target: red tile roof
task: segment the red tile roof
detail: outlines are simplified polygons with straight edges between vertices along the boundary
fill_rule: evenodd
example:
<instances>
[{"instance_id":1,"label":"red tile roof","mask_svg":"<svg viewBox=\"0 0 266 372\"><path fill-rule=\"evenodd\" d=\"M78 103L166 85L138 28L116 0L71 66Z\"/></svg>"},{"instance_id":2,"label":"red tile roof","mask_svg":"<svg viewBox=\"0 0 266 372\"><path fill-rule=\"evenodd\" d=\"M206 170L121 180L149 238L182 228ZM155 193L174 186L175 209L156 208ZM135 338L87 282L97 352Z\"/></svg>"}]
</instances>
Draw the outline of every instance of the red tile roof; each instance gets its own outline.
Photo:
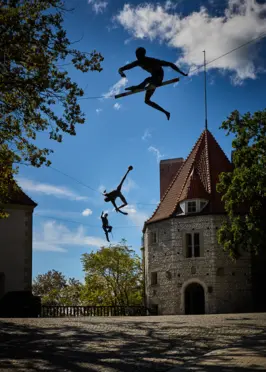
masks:
<instances>
[{"instance_id":1,"label":"red tile roof","mask_svg":"<svg viewBox=\"0 0 266 372\"><path fill-rule=\"evenodd\" d=\"M150 219L146 221L145 225L154 222L169 218L174 214L180 202L187 199L192 199L201 198L209 200L208 210L209 214L216 213L225 213L223 204L221 200L221 196L216 190L216 185L218 181L219 174L222 172L230 172L234 168L213 136L208 130L204 130L189 155L176 174L161 200L160 203Z\"/></svg>"}]
</instances>

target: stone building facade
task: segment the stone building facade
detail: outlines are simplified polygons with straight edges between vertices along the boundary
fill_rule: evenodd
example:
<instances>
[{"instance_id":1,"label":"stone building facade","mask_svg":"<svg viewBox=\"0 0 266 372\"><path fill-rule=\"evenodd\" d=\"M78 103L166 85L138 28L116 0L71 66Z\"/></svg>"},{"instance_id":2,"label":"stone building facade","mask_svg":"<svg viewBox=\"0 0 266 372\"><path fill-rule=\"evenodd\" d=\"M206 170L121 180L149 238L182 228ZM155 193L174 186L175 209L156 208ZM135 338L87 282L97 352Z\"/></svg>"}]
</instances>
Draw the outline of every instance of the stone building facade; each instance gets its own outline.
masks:
<instances>
[{"instance_id":1,"label":"stone building facade","mask_svg":"<svg viewBox=\"0 0 266 372\"><path fill-rule=\"evenodd\" d=\"M31 290L32 282L32 217L34 209L37 205L19 188L16 192L12 192L10 198L9 203L5 206L5 210L9 213L9 217L5 219L0 219L0 299L6 292L13 291Z\"/></svg>"},{"instance_id":2,"label":"stone building facade","mask_svg":"<svg viewBox=\"0 0 266 372\"><path fill-rule=\"evenodd\" d=\"M241 258L234 263L217 243L217 231L225 217L225 213L221 197L216 191L216 186L219 174L232 170L232 165L210 132L206 129L200 137L186 160L180 158L175 161L165 161L161 163L160 172L165 179L160 181L165 190L161 195L161 200L156 210L150 219L144 225L144 243L145 293L146 306L157 309L158 313L166 315L175 314L200 314L242 312L248 312L253 310L252 284L252 262L250 254L244 252ZM168 164L173 164L177 169L175 173ZM164 164L168 167L163 173Z\"/></svg>"}]
</instances>

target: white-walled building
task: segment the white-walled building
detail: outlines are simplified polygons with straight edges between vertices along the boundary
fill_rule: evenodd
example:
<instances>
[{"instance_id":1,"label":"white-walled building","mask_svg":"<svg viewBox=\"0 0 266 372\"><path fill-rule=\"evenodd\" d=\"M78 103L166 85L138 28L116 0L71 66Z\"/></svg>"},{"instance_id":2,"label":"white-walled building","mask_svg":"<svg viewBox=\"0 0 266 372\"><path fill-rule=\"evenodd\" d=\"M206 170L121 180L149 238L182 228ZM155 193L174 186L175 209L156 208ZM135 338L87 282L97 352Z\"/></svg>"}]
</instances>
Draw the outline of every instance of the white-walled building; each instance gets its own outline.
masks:
<instances>
[{"instance_id":1,"label":"white-walled building","mask_svg":"<svg viewBox=\"0 0 266 372\"><path fill-rule=\"evenodd\" d=\"M13 291L31 290L32 282L32 217L34 208L38 205L33 201L19 188L18 191L12 193L9 202L5 207L5 210L9 213L9 217L4 219L0 219L0 299L6 292Z\"/></svg>"}]
</instances>

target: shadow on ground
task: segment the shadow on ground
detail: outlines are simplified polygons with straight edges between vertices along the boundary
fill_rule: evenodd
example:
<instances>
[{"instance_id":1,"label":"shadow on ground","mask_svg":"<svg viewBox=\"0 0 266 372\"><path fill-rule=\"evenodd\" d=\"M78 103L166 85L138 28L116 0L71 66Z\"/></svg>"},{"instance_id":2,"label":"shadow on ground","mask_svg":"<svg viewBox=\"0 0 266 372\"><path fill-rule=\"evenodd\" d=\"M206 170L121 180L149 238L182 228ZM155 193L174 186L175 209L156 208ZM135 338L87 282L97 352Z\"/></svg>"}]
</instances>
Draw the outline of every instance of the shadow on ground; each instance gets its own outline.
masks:
<instances>
[{"instance_id":1,"label":"shadow on ground","mask_svg":"<svg viewBox=\"0 0 266 372\"><path fill-rule=\"evenodd\" d=\"M227 372L252 372L259 370L254 362L247 367L243 366L237 367L230 364L233 358L237 358L239 351L231 351L230 360L223 355L214 356L217 360L213 365L202 365L203 355L217 349L225 349L231 346L244 348L246 355L256 352L257 358L266 358L266 332L265 327L249 322L237 322L231 318L227 326L226 320L222 323L217 325L206 322L206 325L200 326L187 321L170 321L159 322L154 316L154 321L145 321L145 317L138 321L122 319L112 321L111 317L107 321L102 318L92 320L88 318L78 319L16 319L10 320L0 319L0 372L22 371L29 372L35 371L116 372L138 372L165 371L180 366L182 371L192 371L192 367L196 365L199 371L214 372L222 371Z\"/></svg>"}]
</instances>

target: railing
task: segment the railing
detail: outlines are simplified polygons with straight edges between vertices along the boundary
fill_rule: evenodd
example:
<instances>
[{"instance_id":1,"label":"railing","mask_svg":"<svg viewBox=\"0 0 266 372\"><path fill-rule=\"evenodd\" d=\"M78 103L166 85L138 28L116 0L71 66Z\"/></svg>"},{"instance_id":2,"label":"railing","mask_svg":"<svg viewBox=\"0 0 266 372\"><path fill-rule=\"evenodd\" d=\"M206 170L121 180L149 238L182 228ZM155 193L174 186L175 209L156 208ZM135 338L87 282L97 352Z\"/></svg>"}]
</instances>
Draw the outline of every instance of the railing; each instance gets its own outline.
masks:
<instances>
[{"instance_id":1,"label":"railing","mask_svg":"<svg viewBox=\"0 0 266 372\"><path fill-rule=\"evenodd\" d=\"M75 317L98 316L105 316L103 317L112 316L145 316L150 314L149 310L143 306L49 306L43 305L41 311L41 317Z\"/></svg>"}]
</instances>

